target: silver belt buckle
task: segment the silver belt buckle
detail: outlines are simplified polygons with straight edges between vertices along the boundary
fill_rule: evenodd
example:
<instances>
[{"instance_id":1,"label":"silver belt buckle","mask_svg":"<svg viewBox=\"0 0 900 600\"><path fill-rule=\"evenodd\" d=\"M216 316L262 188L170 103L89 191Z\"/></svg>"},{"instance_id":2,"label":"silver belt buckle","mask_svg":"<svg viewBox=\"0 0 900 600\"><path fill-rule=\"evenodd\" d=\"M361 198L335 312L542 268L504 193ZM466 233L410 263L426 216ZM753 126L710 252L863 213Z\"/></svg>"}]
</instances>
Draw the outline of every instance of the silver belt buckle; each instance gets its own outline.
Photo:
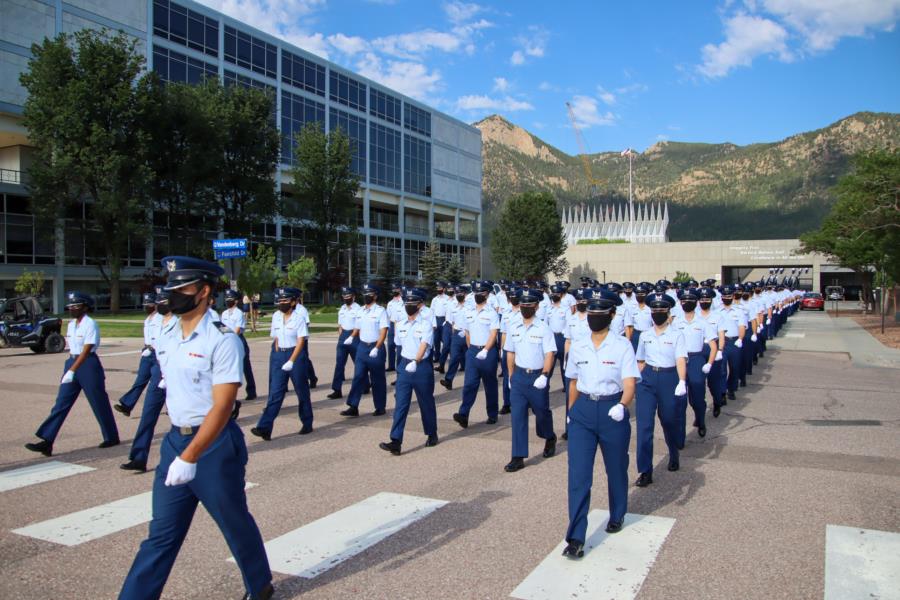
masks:
<instances>
[{"instance_id":1,"label":"silver belt buckle","mask_svg":"<svg viewBox=\"0 0 900 600\"><path fill-rule=\"evenodd\" d=\"M188 436L193 434L193 427L191 426L180 426L179 429L180 434L185 435L183 436Z\"/></svg>"},{"instance_id":2,"label":"silver belt buckle","mask_svg":"<svg viewBox=\"0 0 900 600\"><path fill-rule=\"evenodd\" d=\"M595 401L599 401L601 397L601 395L597 394L589 394L589 396L590 400Z\"/></svg>"}]
</instances>

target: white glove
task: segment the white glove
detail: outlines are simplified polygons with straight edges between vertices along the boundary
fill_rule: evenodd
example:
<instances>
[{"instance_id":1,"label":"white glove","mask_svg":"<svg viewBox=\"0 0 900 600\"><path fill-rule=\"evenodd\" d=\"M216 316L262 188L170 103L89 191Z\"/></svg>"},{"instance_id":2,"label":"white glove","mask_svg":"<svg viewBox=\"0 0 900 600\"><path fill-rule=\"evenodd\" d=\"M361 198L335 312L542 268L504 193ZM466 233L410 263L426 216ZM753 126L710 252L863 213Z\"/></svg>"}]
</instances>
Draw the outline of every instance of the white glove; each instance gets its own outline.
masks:
<instances>
[{"instance_id":1,"label":"white glove","mask_svg":"<svg viewBox=\"0 0 900 600\"><path fill-rule=\"evenodd\" d=\"M417 366L417 361L413 360L408 363L405 368L405 372L412 373L416 372Z\"/></svg>"},{"instance_id":2,"label":"white glove","mask_svg":"<svg viewBox=\"0 0 900 600\"><path fill-rule=\"evenodd\" d=\"M721 361L723 358L723 354L721 350L719 350L718 352L717 350L715 361Z\"/></svg>"},{"instance_id":3,"label":"white glove","mask_svg":"<svg viewBox=\"0 0 900 600\"><path fill-rule=\"evenodd\" d=\"M476 358L480 360L483 360L487 358L488 352L486 349L482 349L481 351L476 354Z\"/></svg>"},{"instance_id":4,"label":"white glove","mask_svg":"<svg viewBox=\"0 0 900 600\"><path fill-rule=\"evenodd\" d=\"M740 348L742 348L743 344L743 340L741 339L737 339L735 342L735 347Z\"/></svg>"},{"instance_id":5,"label":"white glove","mask_svg":"<svg viewBox=\"0 0 900 600\"><path fill-rule=\"evenodd\" d=\"M188 483L195 478L197 466L196 463L189 463L181 459L177 456L170 465L165 482L165 486L174 486Z\"/></svg>"},{"instance_id":6,"label":"white glove","mask_svg":"<svg viewBox=\"0 0 900 600\"><path fill-rule=\"evenodd\" d=\"M680 380L676 387L674 392L675 396L683 396L687 394L686 384L685 380Z\"/></svg>"},{"instance_id":7,"label":"white glove","mask_svg":"<svg viewBox=\"0 0 900 600\"><path fill-rule=\"evenodd\" d=\"M457 334L462 338L465 338L465 332L466 331L462 330Z\"/></svg>"},{"instance_id":8,"label":"white glove","mask_svg":"<svg viewBox=\"0 0 900 600\"><path fill-rule=\"evenodd\" d=\"M161 379L158 385L158 388L161 389L166 389L167 385L166 386L166 381L163 377L163 379Z\"/></svg>"},{"instance_id":9,"label":"white glove","mask_svg":"<svg viewBox=\"0 0 900 600\"><path fill-rule=\"evenodd\" d=\"M61 384L67 384L73 382L75 374L74 371L68 370L67 370L61 380Z\"/></svg>"},{"instance_id":10,"label":"white glove","mask_svg":"<svg viewBox=\"0 0 900 600\"><path fill-rule=\"evenodd\" d=\"M289 360L282 365L281 370L285 371L286 372L290 372L292 369L294 364L293 361Z\"/></svg>"},{"instance_id":11,"label":"white glove","mask_svg":"<svg viewBox=\"0 0 900 600\"><path fill-rule=\"evenodd\" d=\"M751 340L752 342L756 342L758 341L758 337L755 333L751 335Z\"/></svg>"},{"instance_id":12,"label":"white glove","mask_svg":"<svg viewBox=\"0 0 900 600\"><path fill-rule=\"evenodd\" d=\"M548 381L546 375L541 374L535 381L533 385L536 389L543 389L547 387Z\"/></svg>"},{"instance_id":13,"label":"white glove","mask_svg":"<svg viewBox=\"0 0 900 600\"><path fill-rule=\"evenodd\" d=\"M143 350L141 354L142 357L147 357L151 356L152 352L152 350L148 348L147 348Z\"/></svg>"},{"instance_id":14,"label":"white glove","mask_svg":"<svg viewBox=\"0 0 900 600\"><path fill-rule=\"evenodd\" d=\"M344 340L343 344L346 345L351 345L353 342L353 336L349 336Z\"/></svg>"},{"instance_id":15,"label":"white glove","mask_svg":"<svg viewBox=\"0 0 900 600\"><path fill-rule=\"evenodd\" d=\"M760 324L757 329L757 333L761 333L763 329L763 325Z\"/></svg>"},{"instance_id":16,"label":"white glove","mask_svg":"<svg viewBox=\"0 0 900 600\"><path fill-rule=\"evenodd\" d=\"M618 422L622 421L625 415L624 406L620 403L616 403L608 412L608 416L614 420Z\"/></svg>"},{"instance_id":17,"label":"white glove","mask_svg":"<svg viewBox=\"0 0 900 600\"><path fill-rule=\"evenodd\" d=\"M771 325L771 318L767 318L766 323L766 325Z\"/></svg>"},{"instance_id":18,"label":"white glove","mask_svg":"<svg viewBox=\"0 0 900 600\"><path fill-rule=\"evenodd\" d=\"M369 354L370 357L372 358L376 358L378 355L378 347L376 346L374 347L373 347Z\"/></svg>"},{"instance_id":19,"label":"white glove","mask_svg":"<svg viewBox=\"0 0 900 600\"><path fill-rule=\"evenodd\" d=\"M705 363L702 367L701 369L704 374L709 374L711 370L712 366L711 364L707 363Z\"/></svg>"}]
</instances>

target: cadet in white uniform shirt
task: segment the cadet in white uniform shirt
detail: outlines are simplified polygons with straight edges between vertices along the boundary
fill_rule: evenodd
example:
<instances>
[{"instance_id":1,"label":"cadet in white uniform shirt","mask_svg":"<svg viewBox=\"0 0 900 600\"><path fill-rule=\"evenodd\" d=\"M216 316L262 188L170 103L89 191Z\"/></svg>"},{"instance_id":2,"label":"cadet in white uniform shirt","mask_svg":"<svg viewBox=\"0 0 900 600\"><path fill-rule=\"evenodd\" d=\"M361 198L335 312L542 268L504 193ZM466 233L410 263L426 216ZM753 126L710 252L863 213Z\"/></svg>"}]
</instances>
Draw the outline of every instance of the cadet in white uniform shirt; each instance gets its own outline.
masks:
<instances>
[{"instance_id":1,"label":"cadet in white uniform shirt","mask_svg":"<svg viewBox=\"0 0 900 600\"><path fill-rule=\"evenodd\" d=\"M246 327L246 314L238 304L238 300L243 296L238 290L225 290L225 299L226 309L220 314L221 322L235 332L241 341L244 354L244 358L242 366L245 384L246 400L252 400L257 397L255 380L250 359L250 350L244 334Z\"/></svg>"},{"instance_id":2,"label":"cadet in white uniform shirt","mask_svg":"<svg viewBox=\"0 0 900 600\"><path fill-rule=\"evenodd\" d=\"M155 292L143 293L143 306L147 315L143 324L144 346L141 353L138 372L132 386L112 408L128 417L151 379L151 373L156 363L154 344L156 338L159 334L161 317L156 311L156 296Z\"/></svg>"},{"instance_id":3,"label":"cadet in white uniform shirt","mask_svg":"<svg viewBox=\"0 0 900 600\"><path fill-rule=\"evenodd\" d=\"M336 347L336 358L331 389L332 393L326 397L330 399L338 399L343 397L342 388L345 377L345 369L348 356L355 366L356 350L359 339L354 333L360 306L355 302L356 290L351 287L341 287L342 304L338 312L338 330L339 336ZM368 385L364 388L364 394L369 390Z\"/></svg>"},{"instance_id":4,"label":"cadet in white uniform shirt","mask_svg":"<svg viewBox=\"0 0 900 600\"><path fill-rule=\"evenodd\" d=\"M392 372L396 370L397 358L397 354L395 337L396 331L396 324L405 319L403 306L402 291L403 286L399 283L394 283L391 287L391 300L387 303L385 308L387 317L389 322L389 332L386 340L387 346L387 362L386 372Z\"/></svg>"},{"instance_id":5,"label":"cadet in white uniform shirt","mask_svg":"<svg viewBox=\"0 0 900 600\"><path fill-rule=\"evenodd\" d=\"M565 356L565 330L571 313L570 309L562 304L563 296L568 296L563 285L558 283L551 287L550 304L546 312L544 321L550 328L553 334L556 347L554 360L549 375L552 378L558 362L562 389L565 390L566 384L564 372Z\"/></svg>"},{"instance_id":6,"label":"cadet in white uniform shirt","mask_svg":"<svg viewBox=\"0 0 900 600\"><path fill-rule=\"evenodd\" d=\"M434 338L432 349L431 361L438 361L442 347L444 331L444 324L446 319L447 309L451 302L451 298L445 294L445 290L449 285L441 280L436 283L436 295L431 301L430 309L435 319Z\"/></svg>"},{"instance_id":7,"label":"cadet in white uniform shirt","mask_svg":"<svg viewBox=\"0 0 900 600\"><path fill-rule=\"evenodd\" d=\"M454 297L455 301L448 310L447 319L451 326L451 335L449 349L449 361L444 377L438 382L448 390L452 389L452 382L458 370L465 371L465 365L467 346L466 340L465 321L467 310L465 299L465 287L457 286ZM441 359L443 364L446 354ZM445 354L448 349L444 348Z\"/></svg>"},{"instance_id":8,"label":"cadet in white uniform shirt","mask_svg":"<svg viewBox=\"0 0 900 600\"><path fill-rule=\"evenodd\" d=\"M346 403L348 408L341 412L342 416L355 417L359 416L358 406L365 388L371 383L375 410L373 416L385 415L386 409L385 346L389 325L387 314L384 308L377 304L378 290L376 286L367 283L361 289L365 305L357 311L356 323L353 335L359 337L356 356L354 377Z\"/></svg>"},{"instance_id":9,"label":"cadet in white uniform shirt","mask_svg":"<svg viewBox=\"0 0 900 600\"><path fill-rule=\"evenodd\" d=\"M503 404L498 414L504 415L511 413L510 394L510 374L506 357L505 345L508 334L513 329L522 321L522 317L519 306L520 289L516 289L511 291L508 297L509 303L509 309L501 315L499 328L500 338L500 357L502 393Z\"/></svg>"},{"instance_id":10,"label":"cadet in white uniform shirt","mask_svg":"<svg viewBox=\"0 0 900 600\"><path fill-rule=\"evenodd\" d=\"M671 326L681 331L684 337L687 353L687 380L688 392L687 397L695 416L693 426L698 428L699 437L706 437L705 415L707 406L705 399L707 376L712 370L718 345L718 331L714 325L698 314L697 305L700 298L699 289L687 288L680 293L680 301L682 308L682 315L673 319ZM679 449L683 448L686 435L686 404L683 396L678 396L682 403L678 410L679 428L678 426Z\"/></svg>"},{"instance_id":11,"label":"cadet in white uniform shirt","mask_svg":"<svg viewBox=\"0 0 900 600\"><path fill-rule=\"evenodd\" d=\"M479 387L483 384L488 418L486 424L496 424L499 410L498 403L497 368L498 361L497 336L499 328L498 313L487 305L487 298L490 288L487 282L477 282L474 287L476 307L466 312L465 325L468 348L466 357L465 376L462 402L458 413L453 414L454 421L464 428L468 427L469 413L475 402Z\"/></svg>"},{"instance_id":12,"label":"cadet in white uniform shirt","mask_svg":"<svg viewBox=\"0 0 900 600\"><path fill-rule=\"evenodd\" d=\"M653 322L650 308L646 305L645 300L648 294L652 292L653 288L650 284L643 282L636 286L634 290L636 303L630 309L632 324L630 328L626 327L626 335L632 343L633 347L636 352L640 337L643 332L648 331L653 328Z\"/></svg>"},{"instance_id":13,"label":"cadet in white uniform shirt","mask_svg":"<svg viewBox=\"0 0 900 600\"><path fill-rule=\"evenodd\" d=\"M170 304L173 312L181 316L171 334L162 337L157 352L166 384L168 413L173 426L161 445L161 453L153 484L153 512L148 538L142 543L120 593L120 600L159 598L200 501L221 530L241 572L247 598L268 600L273 594L272 578L260 532L247 507L245 491L245 472L248 455L242 432L231 416L242 377L242 348L237 336L225 326L217 327L207 313L207 299L224 271L215 263L187 257L166 257L162 264L170 272L166 290L171 292Z\"/></svg>"},{"instance_id":14,"label":"cadet in white uniform shirt","mask_svg":"<svg viewBox=\"0 0 900 600\"><path fill-rule=\"evenodd\" d=\"M726 383L727 387L727 398L731 400L735 399L735 392L738 387L741 364L741 352L743 341L747 328L747 322L745 313L733 304L735 290L734 286L728 285L722 287L721 294L722 308L718 311L725 329L725 344L724 353L727 369Z\"/></svg>"}]
</instances>

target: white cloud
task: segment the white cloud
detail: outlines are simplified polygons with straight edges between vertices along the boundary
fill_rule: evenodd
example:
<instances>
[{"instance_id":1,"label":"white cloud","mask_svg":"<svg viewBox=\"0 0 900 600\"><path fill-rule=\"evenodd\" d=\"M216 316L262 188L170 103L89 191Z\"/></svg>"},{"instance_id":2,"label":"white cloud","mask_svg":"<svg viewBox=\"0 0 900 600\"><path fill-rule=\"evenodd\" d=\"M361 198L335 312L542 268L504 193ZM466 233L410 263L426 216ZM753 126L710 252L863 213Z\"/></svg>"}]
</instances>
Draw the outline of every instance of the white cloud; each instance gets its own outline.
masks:
<instances>
[{"instance_id":1,"label":"white cloud","mask_svg":"<svg viewBox=\"0 0 900 600\"><path fill-rule=\"evenodd\" d=\"M381 37L372 41L372 45L382 52L396 57L409 59L418 57L433 50L437 50L445 52L456 52L462 48L464 40L459 36L450 33L431 30L420 31Z\"/></svg>"},{"instance_id":2,"label":"white cloud","mask_svg":"<svg viewBox=\"0 0 900 600\"><path fill-rule=\"evenodd\" d=\"M422 63L413 61L391 60L383 60L373 52L366 52L357 64L357 69L360 74L411 97L434 104L439 103L435 96L441 90L441 73L436 70L430 70Z\"/></svg>"},{"instance_id":3,"label":"white cloud","mask_svg":"<svg viewBox=\"0 0 900 600\"><path fill-rule=\"evenodd\" d=\"M625 86L619 87L615 90L616 94L621 95L635 94L645 92L649 90L649 88L646 84L640 83L634 83Z\"/></svg>"},{"instance_id":4,"label":"white cloud","mask_svg":"<svg viewBox=\"0 0 900 600\"><path fill-rule=\"evenodd\" d=\"M803 38L806 49L813 51L822 51L832 49L840 38L848 36L864 36L871 30L891 31L900 16L900 0L761 0L765 10L799 33Z\"/></svg>"},{"instance_id":5,"label":"white cloud","mask_svg":"<svg viewBox=\"0 0 900 600\"><path fill-rule=\"evenodd\" d=\"M484 7L474 3L466 3L459 1L452 1L444 4L443 9L449 20L454 23L460 23L469 20L477 14L485 10Z\"/></svg>"},{"instance_id":6,"label":"white cloud","mask_svg":"<svg viewBox=\"0 0 900 600\"><path fill-rule=\"evenodd\" d=\"M538 121L534 121L536 122L533 122L533 127L538 130L543 130L547 127L546 123Z\"/></svg>"},{"instance_id":7,"label":"white cloud","mask_svg":"<svg viewBox=\"0 0 900 600\"><path fill-rule=\"evenodd\" d=\"M546 81L543 81L539 84L538 89L545 92L552 91L556 92L560 91L560 88Z\"/></svg>"},{"instance_id":8,"label":"white cloud","mask_svg":"<svg viewBox=\"0 0 900 600\"><path fill-rule=\"evenodd\" d=\"M723 77L737 66L750 66L754 59L762 55L776 55L783 61L792 60L792 55L787 45L788 33L781 25L769 19L740 13L726 21L726 40L718 45L710 44L705 45L702 50L703 62L698 68L701 74L711 78Z\"/></svg>"},{"instance_id":9,"label":"white cloud","mask_svg":"<svg viewBox=\"0 0 900 600\"><path fill-rule=\"evenodd\" d=\"M507 79L500 77L495 77L493 81L494 81L493 91L500 92L505 92L509 89L510 85Z\"/></svg>"},{"instance_id":10,"label":"white cloud","mask_svg":"<svg viewBox=\"0 0 900 600\"><path fill-rule=\"evenodd\" d=\"M358 36L348 36L342 33L329 35L327 39L331 45L344 54L351 56L366 51L370 48L369 42L363 38Z\"/></svg>"},{"instance_id":11,"label":"white cloud","mask_svg":"<svg viewBox=\"0 0 900 600\"><path fill-rule=\"evenodd\" d=\"M606 104L611 106L616 103L616 96L601 86L598 86L598 97Z\"/></svg>"},{"instance_id":12,"label":"white cloud","mask_svg":"<svg viewBox=\"0 0 900 600\"><path fill-rule=\"evenodd\" d=\"M572 99L570 103L577 122L582 129L587 129L593 126L608 126L614 124L615 120L615 115L608 111L602 115L599 111L597 99L588 96L580 95L575 95Z\"/></svg>"},{"instance_id":13,"label":"white cloud","mask_svg":"<svg viewBox=\"0 0 900 600\"><path fill-rule=\"evenodd\" d=\"M669 137L667 135L663 134L659 134L656 136L656 140L659 141L668 141L669 139Z\"/></svg>"},{"instance_id":14,"label":"white cloud","mask_svg":"<svg viewBox=\"0 0 900 600\"><path fill-rule=\"evenodd\" d=\"M519 48L513 52L510 58L510 63L515 66L524 65L528 57L535 58L540 58L545 55L546 47L550 36L548 31L542 27L538 26L529 26L526 33L515 38L515 41Z\"/></svg>"},{"instance_id":15,"label":"white cloud","mask_svg":"<svg viewBox=\"0 0 900 600\"><path fill-rule=\"evenodd\" d=\"M525 57L523 52L519 50L515 50L512 54L510 58L510 63L515 66L519 66L525 63Z\"/></svg>"},{"instance_id":16,"label":"white cloud","mask_svg":"<svg viewBox=\"0 0 900 600\"><path fill-rule=\"evenodd\" d=\"M488 110L495 111L525 111L534 110L534 106L527 102L518 100L509 96L505 96L501 98L494 98L484 95L468 95L458 98L456 105L457 109L468 111L484 111Z\"/></svg>"}]
</instances>

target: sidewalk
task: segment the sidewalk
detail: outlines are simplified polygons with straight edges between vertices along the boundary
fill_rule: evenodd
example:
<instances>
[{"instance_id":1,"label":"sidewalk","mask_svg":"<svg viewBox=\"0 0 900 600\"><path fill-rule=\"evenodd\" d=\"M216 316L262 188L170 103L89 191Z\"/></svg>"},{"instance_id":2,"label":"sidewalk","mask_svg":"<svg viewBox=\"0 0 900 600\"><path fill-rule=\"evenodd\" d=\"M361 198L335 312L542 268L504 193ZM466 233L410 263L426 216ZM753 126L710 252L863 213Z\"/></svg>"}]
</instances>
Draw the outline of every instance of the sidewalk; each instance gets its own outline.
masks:
<instances>
[{"instance_id":1,"label":"sidewalk","mask_svg":"<svg viewBox=\"0 0 900 600\"><path fill-rule=\"evenodd\" d=\"M866 331L851 318L833 318L824 313L798 312L793 316L777 338L769 342L769 346L784 350L847 353L855 366L866 367L879 367L900 369L900 351L885 346Z\"/></svg>"}]
</instances>

